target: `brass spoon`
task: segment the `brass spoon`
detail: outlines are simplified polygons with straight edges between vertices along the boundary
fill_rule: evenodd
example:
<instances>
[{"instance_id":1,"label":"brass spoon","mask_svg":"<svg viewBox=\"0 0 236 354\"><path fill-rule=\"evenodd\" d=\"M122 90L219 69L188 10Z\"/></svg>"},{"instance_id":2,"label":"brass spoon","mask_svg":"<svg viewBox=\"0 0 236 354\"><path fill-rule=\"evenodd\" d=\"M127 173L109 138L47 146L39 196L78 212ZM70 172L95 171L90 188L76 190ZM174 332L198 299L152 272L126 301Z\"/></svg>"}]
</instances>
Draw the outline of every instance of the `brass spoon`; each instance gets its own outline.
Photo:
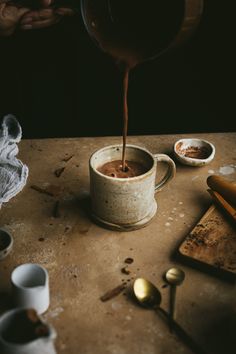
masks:
<instances>
[{"instance_id":1,"label":"brass spoon","mask_svg":"<svg viewBox=\"0 0 236 354\"><path fill-rule=\"evenodd\" d=\"M165 276L166 280L171 287L170 290L170 317L172 321L175 318L175 312L176 292L176 287L182 284L185 278L185 274L182 269L176 268L170 268L165 274ZM172 330L172 322L171 320L170 323L170 330Z\"/></svg>"},{"instance_id":2,"label":"brass spoon","mask_svg":"<svg viewBox=\"0 0 236 354\"><path fill-rule=\"evenodd\" d=\"M139 278L134 281L133 287L133 291L136 298L141 305L147 308L151 308L155 310L159 313L168 321L172 321L172 327L174 331L185 343L194 353L199 354L206 354L206 352L201 348L199 346L185 331L175 320L170 318L169 314L163 309L160 307L161 301L161 294L159 290L149 281L143 278Z\"/></svg>"}]
</instances>

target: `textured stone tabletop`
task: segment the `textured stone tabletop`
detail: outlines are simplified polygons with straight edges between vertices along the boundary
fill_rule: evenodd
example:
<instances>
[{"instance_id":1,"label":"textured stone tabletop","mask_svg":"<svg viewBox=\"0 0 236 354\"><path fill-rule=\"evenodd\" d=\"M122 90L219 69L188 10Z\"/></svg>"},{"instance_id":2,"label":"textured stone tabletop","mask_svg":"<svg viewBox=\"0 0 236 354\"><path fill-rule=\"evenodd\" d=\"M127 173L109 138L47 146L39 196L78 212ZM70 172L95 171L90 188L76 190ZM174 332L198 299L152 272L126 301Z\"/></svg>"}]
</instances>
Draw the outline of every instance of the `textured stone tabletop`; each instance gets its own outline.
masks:
<instances>
[{"instance_id":1,"label":"textured stone tabletop","mask_svg":"<svg viewBox=\"0 0 236 354\"><path fill-rule=\"evenodd\" d=\"M180 165L177 161L177 175L156 197L158 208L157 214L149 225L142 229L130 232L116 232L98 226L90 220L86 201L89 193L88 159L94 150L110 144L121 143L121 137L30 140L23 140L20 144L19 158L28 165L30 173L27 185L22 192L3 206L0 212L0 225L10 231L14 238L14 248L7 258L0 262L0 309L2 314L10 305L10 274L17 265L29 262L39 263L49 271L51 301L49 309L43 316L57 331L56 347L59 354L190 354L191 352L179 338L169 332L168 326L156 312L139 307L125 292L103 303L99 298L108 291L125 282L129 285L139 276L145 277L158 286L162 296L162 307L168 311L169 297L169 290L163 278L164 271L173 266L181 267L186 273L185 282L177 289L176 310L176 321L210 354L234 354L236 345L235 335L236 323L236 292L235 283L210 274L191 265L182 262L176 258L176 252L180 244L196 224L211 204L211 200L207 190L206 178L211 174L219 174L231 179L236 179L236 133L191 134L208 140L216 146L216 157L209 165L199 168ZM145 147L153 153L165 153L173 157L173 145L176 140L190 135L130 136L127 142ZM127 258L132 258L133 262L129 264L124 263ZM129 274L124 274L121 269L125 267Z\"/></svg>"}]
</instances>

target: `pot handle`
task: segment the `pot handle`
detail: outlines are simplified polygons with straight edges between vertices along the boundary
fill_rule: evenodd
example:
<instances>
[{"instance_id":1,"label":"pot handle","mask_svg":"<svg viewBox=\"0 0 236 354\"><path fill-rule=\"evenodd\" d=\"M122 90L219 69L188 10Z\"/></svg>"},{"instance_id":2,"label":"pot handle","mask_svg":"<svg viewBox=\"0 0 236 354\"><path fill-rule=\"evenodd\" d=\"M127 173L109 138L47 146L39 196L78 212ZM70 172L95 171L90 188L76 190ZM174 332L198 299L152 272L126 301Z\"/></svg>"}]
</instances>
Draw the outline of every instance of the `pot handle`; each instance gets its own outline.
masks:
<instances>
[{"instance_id":1,"label":"pot handle","mask_svg":"<svg viewBox=\"0 0 236 354\"><path fill-rule=\"evenodd\" d=\"M164 154L153 154L154 159L158 162L165 162L168 166L168 168L165 174L161 180L155 185L155 192L157 192L161 191L165 184L166 184L175 176L176 172L176 166L174 162L168 155Z\"/></svg>"}]
</instances>

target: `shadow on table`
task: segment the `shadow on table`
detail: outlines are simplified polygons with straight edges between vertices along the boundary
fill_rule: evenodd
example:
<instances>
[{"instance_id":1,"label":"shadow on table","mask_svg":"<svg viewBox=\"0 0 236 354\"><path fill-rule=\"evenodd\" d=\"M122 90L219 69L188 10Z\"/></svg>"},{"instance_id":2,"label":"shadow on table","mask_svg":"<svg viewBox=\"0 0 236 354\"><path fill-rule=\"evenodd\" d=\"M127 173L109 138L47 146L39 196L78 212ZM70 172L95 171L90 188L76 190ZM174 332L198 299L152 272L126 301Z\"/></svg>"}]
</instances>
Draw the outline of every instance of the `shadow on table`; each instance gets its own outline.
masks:
<instances>
[{"instance_id":1,"label":"shadow on table","mask_svg":"<svg viewBox=\"0 0 236 354\"><path fill-rule=\"evenodd\" d=\"M177 251L176 250L172 257L171 257L173 261L180 263L188 267L190 267L200 271L214 277L219 278L224 281L232 284L236 283L236 275L232 273L232 274L220 268L214 268L214 267L207 264L204 264L199 261L192 259L189 258L184 256Z\"/></svg>"},{"instance_id":2,"label":"shadow on table","mask_svg":"<svg viewBox=\"0 0 236 354\"><path fill-rule=\"evenodd\" d=\"M153 308L151 304L151 307L143 307L147 310L155 311L158 316L159 317L165 322L167 331L166 332L166 340L168 340L168 336L170 338L175 338L181 340L183 345L184 345L190 349L193 353L200 354L209 354L199 343L192 338L191 334L188 334L185 330L176 320L172 319L170 315L166 310L159 306L154 306ZM131 286L127 288L126 296L127 295L129 300L135 304L137 304L137 300L134 295L134 293Z\"/></svg>"},{"instance_id":3,"label":"shadow on table","mask_svg":"<svg viewBox=\"0 0 236 354\"><path fill-rule=\"evenodd\" d=\"M236 313L230 312L225 311L224 315L221 314L214 322L210 323L208 321L207 327L204 328L204 336L207 340L208 347L211 348L211 352L215 354L235 354L236 342L235 330L236 328Z\"/></svg>"}]
</instances>

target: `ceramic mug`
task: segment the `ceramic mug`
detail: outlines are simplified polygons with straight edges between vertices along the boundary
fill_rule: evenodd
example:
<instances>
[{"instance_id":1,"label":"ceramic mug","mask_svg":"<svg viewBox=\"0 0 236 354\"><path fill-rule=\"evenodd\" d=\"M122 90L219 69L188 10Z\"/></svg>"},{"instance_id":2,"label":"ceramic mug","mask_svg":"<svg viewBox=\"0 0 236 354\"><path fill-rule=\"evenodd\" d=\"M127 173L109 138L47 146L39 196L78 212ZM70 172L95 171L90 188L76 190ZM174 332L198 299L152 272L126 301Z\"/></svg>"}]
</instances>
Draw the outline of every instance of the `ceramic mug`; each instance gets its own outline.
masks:
<instances>
[{"instance_id":1,"label":"ceramic mug","mask_svg":"<svg viewBox=\"0 0 236 354\"><path fill-rule=\"evenodd\" d=\"M48 309L49 305L49 280L48 273L45 268L37 264L30 263L26 264L23 264L14 269L11 275L12 291L13 299L14 303L17 307L32 308L36 310L38 314L42 314Z\"/></svg>"},{"instance_id":2,"label":"ceramic mug","mask_svg":"<svg viewBox=\"0 0 236 354\"><path fill-rule=\"evenodd\" d=\"M35 312L30 309L17 308L4 313L0 318L0 354L57 354L54 345L54 341L56 337L56 333L53 327L45 323Z\"/></svg>"},{"instance_id":3,"label":"ceramic mug","mask_svg":"<svg viewBox=\"0 0 236 354\"><path fill-rule=\"evenodd\" d=\"M105 163L121 159L122 149L122 145L113 145L105 147L94 152L90 158L89 162L90 176L90 190L92 213L93 218L98 222L109 228L116 229L121 231L138 229L148 224L155 214L157 209L157 204L155 198L155 192L159 191L174 177L176 170L175 163L168 155L162 154L153 154L144 148L134 145L126 145L126 160L134 161L139 163L145 167L146 173L132 178L116 178L105 175L98 171L98 168L105 164ZM157 171L157 162L165 162L168 166L166 173L160 181L156 183Z\"/></svg>"},{"instance_id":4,"label":"ceramic mug","mask_svg":"<svg viewBox=\"0 0 236 354\"><path fill-rule=\"evenodd\" d=\"M0 260L4 259L10 252L13 246L13 238L9 232L8 232L4 229L0 228Z\"/></svg>"}]
</instances>

